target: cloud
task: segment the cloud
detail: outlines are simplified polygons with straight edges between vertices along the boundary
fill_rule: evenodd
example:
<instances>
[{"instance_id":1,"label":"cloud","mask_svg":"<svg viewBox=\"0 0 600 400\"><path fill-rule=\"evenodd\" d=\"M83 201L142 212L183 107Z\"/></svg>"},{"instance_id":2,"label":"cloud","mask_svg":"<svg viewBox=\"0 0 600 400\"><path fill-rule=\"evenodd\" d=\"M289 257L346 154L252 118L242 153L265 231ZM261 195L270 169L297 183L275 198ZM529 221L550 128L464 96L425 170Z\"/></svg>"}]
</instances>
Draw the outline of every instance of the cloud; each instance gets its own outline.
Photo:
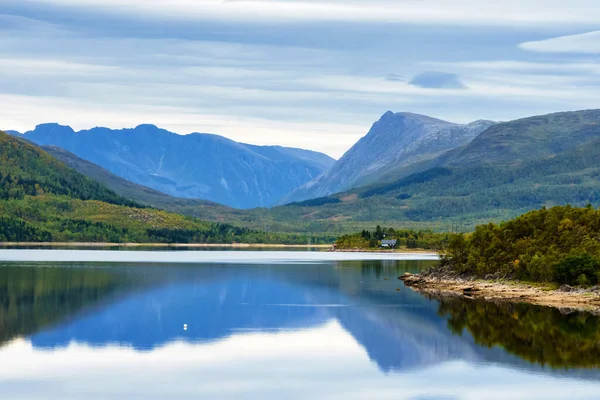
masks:
<instances>
[{"instance_id":1,"label":"cloud","mask_svg":"<svg viewBox=\"0 0 600 400\"><path fill-rule=\"evenodd\" d=\"M588 33L573 35L558 37L545 40L521 43L519 47L523 49L537 52L558 53L575 53L600 54L600 30Z\"/></svg>"},{"instance_id":2,"label":"cloud","mask_svg":"<svg viewBox=\"0 0 600 400\"><path fill-rule=\"evenodd\" d=\"M5 129L31 130L36 124L56 120L80 129L106 125L115 128L151 123L178 132L210 132L248 143L292 145L326 152L337 157L350 147L385 110L419 112L459 123L480 119L504 120L541 113L593 107L600 103L597 60L592 54L576 56L523 51L517 45L541 38L540 33L557 37L573 33L573 21L577 21L577 29L596 30L584 26L599 18L596 1L578 0L568 4L554 0L462 1L460 5L443 0L395 1L322 0L258 0L238 1L206 0L128 0L3 0L0 21L0 119ZM468 90L447 90L466 88L460 77L468 77ZM422 71L453 71L448 73Z\"/></svg>"},{"instance_id":3,"label":"cloud","mask_svg":"<svg viewBox=\"0 0 600 400\"><path fill-rule=\"evenodd\" d=\"M431 89L464 89L465 87L457 74L431 71L427 71L417 75L410 82L411 85Z\"/></svg>"},{"instance_id":4,"label":"cloud","mask_svg":"<svg viewBox=\"0 0 600 400\"><path fill-rule=\"evenodd\" d=\"M405 79L401 75L390 73L385 78L386 81L395 82L403 82Z\"/></svg>"},{"instance_id":5,"label":"cloud","mask_svg":"<svg viewBox=\"0 0 600 400\"><path fill-rule=\"evenodd\" d=\"M527 24L559 23L564 24L592 24L600 22L600 14L591 11L597 10L597 0L572 0L568 2L556 0L505 0L501 2L489 0L463 0L458 4L444 0L397 1L389 0L358 1L354 0L257 0L233 1L211 0L173 0L166 2L162 0L80 0L3 0L14 8L16 3L24 8L34 9L44 9L51 6L80 11L86 9L96 13L109 14L117 13L145 18L175 18L187 20L271 21L284 22L307 21L390 22L484 26L492 24L500 26L515 26Z\"/></svg>"}]
</instances>

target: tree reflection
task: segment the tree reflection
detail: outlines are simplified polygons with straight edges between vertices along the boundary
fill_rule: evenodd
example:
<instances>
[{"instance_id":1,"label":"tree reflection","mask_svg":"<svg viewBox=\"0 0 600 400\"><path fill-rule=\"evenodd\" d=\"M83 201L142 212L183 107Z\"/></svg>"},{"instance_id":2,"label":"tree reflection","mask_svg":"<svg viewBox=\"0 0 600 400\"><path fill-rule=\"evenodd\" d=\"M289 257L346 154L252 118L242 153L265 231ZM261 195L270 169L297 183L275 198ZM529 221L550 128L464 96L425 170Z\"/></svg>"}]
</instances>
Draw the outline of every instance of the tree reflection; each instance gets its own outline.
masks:
<instances>
[{"instance_id":1,"label":"tree reflection","mask_svg":"<svg viewBox=\"0 0 600 400\"><path fill-rule=\"evenodd\" d=\"M115 275L97 268L67 268L51 267L35 268L2 266L0 270L0 345L15 338L29 335L61 321L88 306L94 305L121 287L124 281Z\"/></svg>"},{"instance_id":2,"label":"tree reflection","mask_svg":"<svg viewBox=\"0 0 600 400\"><path fill-rule=\"evenodd\" d=\"M589 313L576 312L565 314L554 308L524 304L496 303L479 300L470 300L459 298L442 298L438 312L441 316L449 316L448 327L454 334L462 335L465 329L472 335L476 343L489 347L498 346L532 363L559 368L588 368L600 366L600 318Z\"/></svg>"}]
</instances>

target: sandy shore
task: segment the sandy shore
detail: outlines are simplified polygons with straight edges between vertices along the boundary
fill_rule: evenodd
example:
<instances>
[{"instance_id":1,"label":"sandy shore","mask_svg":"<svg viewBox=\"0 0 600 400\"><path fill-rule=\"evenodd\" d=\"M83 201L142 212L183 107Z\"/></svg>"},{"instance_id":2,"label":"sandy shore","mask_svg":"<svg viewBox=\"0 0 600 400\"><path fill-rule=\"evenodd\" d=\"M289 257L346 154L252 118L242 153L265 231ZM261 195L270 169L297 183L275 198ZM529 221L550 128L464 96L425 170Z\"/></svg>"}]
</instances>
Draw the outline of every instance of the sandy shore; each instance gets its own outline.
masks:
<instances>
[{"instance_id":1,"label":"sandy shore","mask_svg":"<svg viewBox=\"0 0 600 400\"><path fill-rule=\"evenodd\" d=\"M178 248L262 248L309 248L328 249L332 247L331 245L297 245L275 244L246 244L242 243L226 244L176 244L154 243L108 243L86 242L0 242L0 247L125 247L129 248L142 247L158 247L163 248L167 247Z\"/></svg>"},{"instance_id":2,"label":"sandy shore","mask_svg":"<svg viewBox=\"0 0 600 400\"><path fill-rule=\"evenodd\" d=\"M600 291L595 291L572 288L567 288L568 291L523 283L507 281L470 280L458 278L453 279L407 274L399 278L404 281L405 285L418 292L430 295L434 297L451 296L461 296L467 298L477 298L492 301L529 303L544 306L549 306L569 311L574 310L589 311L600 314Z\"/></svg>"}]
</instances>

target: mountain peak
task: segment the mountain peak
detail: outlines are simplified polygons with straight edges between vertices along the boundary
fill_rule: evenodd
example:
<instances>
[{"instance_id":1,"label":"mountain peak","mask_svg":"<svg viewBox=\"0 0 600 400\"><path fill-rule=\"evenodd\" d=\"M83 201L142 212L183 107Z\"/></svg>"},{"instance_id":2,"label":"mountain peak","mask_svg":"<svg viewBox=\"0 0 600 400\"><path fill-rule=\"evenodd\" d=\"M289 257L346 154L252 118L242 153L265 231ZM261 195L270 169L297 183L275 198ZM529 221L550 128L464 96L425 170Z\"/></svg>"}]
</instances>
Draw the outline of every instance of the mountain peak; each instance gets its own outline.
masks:
<instances>
[{"instance_id":1,"label":"mountain peak","mask_svg":"<svg viewBox=\"0 0 600 400\"><path fill-rule=\"evenodd\" d=\"M41 132L45 134L52 134L61 133L74 134L75 132L71 127L67 125L63 125L56 123L42 123L44 124L39 124L35 127L34 132Z\"/></svg>"},{"instance_id":2,"label":"mountain peak","mask_svg":"<svg viewBox=\"0 0 600 400\"><path fill-rule=\"evenodd\" d=\"M62 125L58 123L45 123L41 124L37 124L35 128L36 130L41 129L67 129L74 132L72 128L70 126L66 125Z\"/></svg>"},{"instance_id":3,"label":"mountain peak","mask_svg":"<svg viewBox=\"0 0 600 400\"><path fill-rule=\"evenodd\" d=\"M384 113L380 119L380 121L391 120L402 118L406 118L425 124L436 124L455 125L454 123L439 119L435 118L422 114L415 113L409 112L399 112L395 113L389 110Z\"/></svg>"},{"instance_id":4,"label":"mountain peak","mask_svg":"<svg viewBox=\"0 0 600 400\"><path fill-rule=\"evenodd\" d=\"M159 129L156 125L152 124L140 124L133 129L138 130L157 130Z\"/></svg>"},{"instance_id":5,"label":"mountain peak","mask_svg":"<svg viewBox=\"0 0 600 400\"><path fill-rule=\"evenodd\" d=\"M405 167L432 159L447 151L461 146L469 142L492 124L479 122L472 125L461 125L419 114L408 112L397 112L387 111L355 145L326 172L289 195L285 200L291 202L326 196L356 187L373 183L383 176Z\"/></svg>"}]
</instances>

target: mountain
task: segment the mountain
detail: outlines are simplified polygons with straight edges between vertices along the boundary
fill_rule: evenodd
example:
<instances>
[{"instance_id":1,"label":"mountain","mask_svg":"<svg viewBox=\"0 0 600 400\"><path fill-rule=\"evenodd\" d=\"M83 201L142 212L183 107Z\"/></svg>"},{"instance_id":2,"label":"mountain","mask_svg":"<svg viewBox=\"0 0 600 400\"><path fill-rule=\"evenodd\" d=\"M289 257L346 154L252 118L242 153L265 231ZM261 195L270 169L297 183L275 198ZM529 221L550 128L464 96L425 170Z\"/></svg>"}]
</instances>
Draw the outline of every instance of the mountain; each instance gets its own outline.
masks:
<instances>
[{"instance_id":1,"label":"mountain","mask_svg":"<svg viewBox=\"0 0 600 400\"><path fill-rule=\"evenodd\" d=\"M240 213L240 211L208 201L197 199L176 198L159 191L128 181L95 164L81 158L65 150L55 146L42 146L43 150L66 165L91 178L123 197L134 200L142 204L203 219L223 221L230 214Z\"/></svg>"},{"instance_id":2,"label":"mountain","mask_svg":"<svg viewBox=\"0 0 600 400\"><path fill-rule=\"evenodd\" d=\"M340 232L350 230L373 229L374 225L428 228L443 230L453 229L470 230L477 224L508 219L537 208L569 204L576 206L585 206L589 203L596 207L600 207L600 109L537 116L498 124L489 128L469 143L448 151L433 159L418 162L395 171L396 178L389 174L383 176L382 181L333 195L273 208L268 215L262 215L264 223L276 224L282 230L301 223L304 229Z\"/></svg>"},{"instance_id":3,"label":"mountain","mask_svg":"<svg viewBox=\"0 0 600 400\"><path fill-rule=\"evenodd\" d=\"M203 199L238 208L268 207L277 203L286 194L314 178L333 165L334 160L326 155L312 151L274 146L257 146L239 143L217 135L196 133L188 135L180 135L149 125L141 125L133 129L112 130L107 128L98 128L76 132L71 127L54 124L39 125L32 131L24 133L23 137L39 145L58 146L108 170L114 174L132 182L152 188L176 197Z\"/></svg>"},{"instance_id":4,"label":"mountain","mask_svg":"<svg viewBox=\"0 0 600 400\"><path fill-rule=\"evenodd\" d=\"M456 124L422 115L407 113L395 113L388 111L373 125L368 134L358 141L332 168L293 192L284 199L289 202L298 201L325 196L378 181L382 176L419 162L433 159L446 151L466 144L482 132L494 124L494 122L481 120L465 125Z\"/></svg>"},{"instance_id":5,"label":"mountain","mask_svg":"<svg viewBox=\"0 0 600 400\"><path fill-rule=\"evenodd\" d=\"M516 163L522 163L530 160L550 157L598 139L600 134L600 110L583 110L585 111L554 113L546 115L530 117L496 125L490 128L467 145L452 152L439 159L438 165L468 166Z\"/></svg>"},{"instance_id":6,"label":"mountain","mask_svg":"<svg viewBox=\"0 0 600 400\"><path fill-rule=\"evenodd\" d=\"M331 240L322 236L318 238L296 235L284 235L260 232L225 224L215 224L198 219L154 209L119 195L96 181L70 168L27 140L0 132L0 242L122 242L155 243L300 243Z\"/></svg>"}]
</instances>

